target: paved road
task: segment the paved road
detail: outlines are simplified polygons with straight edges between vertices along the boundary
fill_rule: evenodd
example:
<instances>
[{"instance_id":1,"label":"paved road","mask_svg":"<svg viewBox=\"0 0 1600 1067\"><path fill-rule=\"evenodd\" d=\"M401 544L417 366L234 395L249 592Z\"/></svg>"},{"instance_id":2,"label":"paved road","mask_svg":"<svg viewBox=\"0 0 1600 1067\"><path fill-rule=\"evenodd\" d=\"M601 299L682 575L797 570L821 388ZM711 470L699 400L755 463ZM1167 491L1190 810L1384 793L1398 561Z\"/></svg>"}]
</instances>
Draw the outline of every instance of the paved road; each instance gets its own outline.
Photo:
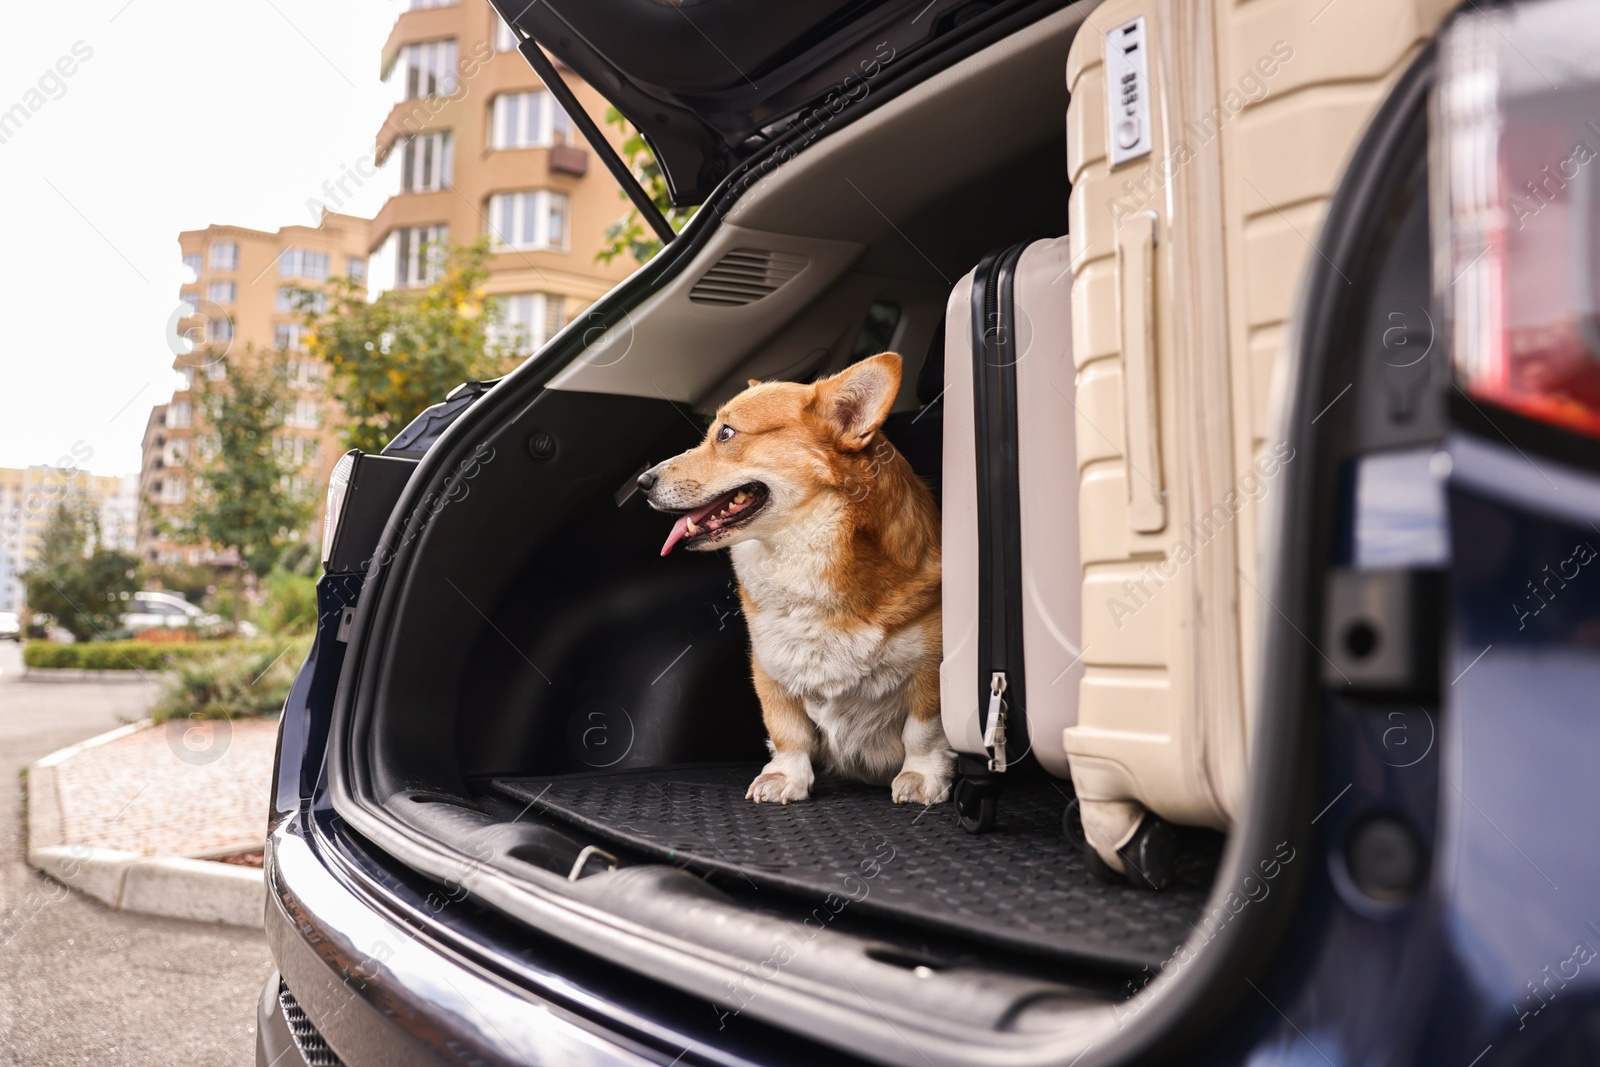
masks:
<instances>
[{"instance_id":1,"label":"paved road","mask_svg":"<svg viewBox=\"0 0 1600 1067\"><path fill-rule=\"evenodd\" d=\"M263 936L255 931L119 913L69 891L25 866L21 768L51 751L142 716L154 692L149 684L25 681L16 645L0 641L0 1065L197 1065L243 1067L253 1063L255 999L272 969Z\"/></svg>"}]
</instances>

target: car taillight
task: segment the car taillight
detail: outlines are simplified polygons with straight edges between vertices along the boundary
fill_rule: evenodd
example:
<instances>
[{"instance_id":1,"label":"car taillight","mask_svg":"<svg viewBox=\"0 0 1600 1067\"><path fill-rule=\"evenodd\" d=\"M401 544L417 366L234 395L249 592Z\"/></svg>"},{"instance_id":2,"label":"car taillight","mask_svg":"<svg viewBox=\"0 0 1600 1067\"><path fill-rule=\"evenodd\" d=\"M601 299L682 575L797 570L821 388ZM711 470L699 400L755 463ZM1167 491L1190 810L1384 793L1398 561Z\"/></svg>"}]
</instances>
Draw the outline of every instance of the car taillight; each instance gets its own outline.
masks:
<instances>
[{"instance_id":1,"label":"car taillight","mask_svg":"<svg viewBox=\"0 0 1600 1067\"><path fill-rule=\"evenodd\" d=\"M1537 0L1494 8L1472 6L1443 33L1432 127L1435 281L1451 320L1453 358L1462 388L1471 396L1600 438L1600 5L1592 0Z\"/></svg>"},{"instance_id":2,"label":"car taillight","mask_svg":"<svg viewBox=\"0 0 1600 1067\"><path fill-rule=\"evenodd\" d=\"M352 450L340 458L331 474L327 493L322 540L322 562L325 569L331 558L351 483L358 452Z\"/></svg>"}]
</instances>

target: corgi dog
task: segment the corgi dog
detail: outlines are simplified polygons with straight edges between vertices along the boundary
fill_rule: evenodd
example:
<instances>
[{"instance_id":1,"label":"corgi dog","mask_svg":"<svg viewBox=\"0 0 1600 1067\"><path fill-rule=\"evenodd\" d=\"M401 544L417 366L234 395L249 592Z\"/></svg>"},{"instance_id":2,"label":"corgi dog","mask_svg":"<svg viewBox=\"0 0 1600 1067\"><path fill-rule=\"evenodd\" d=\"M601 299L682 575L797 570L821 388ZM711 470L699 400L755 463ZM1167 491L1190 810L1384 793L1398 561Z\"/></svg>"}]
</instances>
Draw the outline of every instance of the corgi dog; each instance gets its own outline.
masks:
<instances>
[{"instance_id":1,"label":"corgi dog","mask_svg":"<svg viewBox=\"0 0 1600 1067\"><path fill-rule=\"evenodd\" d=\"M883 352L813 384L749 381L749 387L721 407L701 444L646 471L638 479L651 507L677 516L661 552L729 550L751 639L751 667L772 757L749 787L746 798L759 803L807 800L818 771L890 787L893 802L928 805L948 799L956 761L941 725L939 671L941 656L940 518L930 491L880 431L899 390L902 368L900 356Z\"/></svg>"}]
</instances>

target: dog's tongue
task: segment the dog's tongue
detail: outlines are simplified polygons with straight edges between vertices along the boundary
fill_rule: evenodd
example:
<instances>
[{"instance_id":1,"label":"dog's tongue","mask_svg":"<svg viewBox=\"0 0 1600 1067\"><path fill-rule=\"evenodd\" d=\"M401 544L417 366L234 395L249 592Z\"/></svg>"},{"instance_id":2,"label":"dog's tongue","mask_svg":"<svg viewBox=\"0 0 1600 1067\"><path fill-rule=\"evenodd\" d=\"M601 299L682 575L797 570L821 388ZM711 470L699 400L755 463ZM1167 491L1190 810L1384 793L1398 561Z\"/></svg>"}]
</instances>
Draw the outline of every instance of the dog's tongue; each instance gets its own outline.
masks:
<instances>
[{"instance_id":1,"label":"dog's tongue","mask_svg":"<svg viewBox=\"0 0 1600 1067\"><path fill-rule=\"evenodd\" d=\"M690 517L687 513L678 517L666 541L661 550L660 555L664 557L669 554L677 543L687 535L687 525Z\"/></svg>"},{"instance_id":2,"label":"dog's tongue","mask_svg":"<svg viewBox=\"0 0 1600 1067\"><path fill-rule=\"evenodd\" d=\"M704 528L708 517L719 509L733 497L733 491L720 496L701 508L679 516L659 554L663 557L670 553L678 542L688 536L688 524L692 520L697 527Z\"/></svg>"}]
</instances>

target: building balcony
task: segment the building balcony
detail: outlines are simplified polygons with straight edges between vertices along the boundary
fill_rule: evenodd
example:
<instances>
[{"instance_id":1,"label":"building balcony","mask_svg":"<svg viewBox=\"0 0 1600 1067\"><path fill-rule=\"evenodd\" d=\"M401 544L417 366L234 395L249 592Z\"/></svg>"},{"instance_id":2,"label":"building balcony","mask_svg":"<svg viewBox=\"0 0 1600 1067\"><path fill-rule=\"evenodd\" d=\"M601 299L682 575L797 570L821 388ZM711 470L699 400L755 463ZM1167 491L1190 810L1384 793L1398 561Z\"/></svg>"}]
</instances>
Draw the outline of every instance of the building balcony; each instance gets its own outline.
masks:
<instances>
[{"instance_id":1,"label":"building balcony","mask_svg":"<svg viewBox=\"0 0 1600 1067\"><path fill-rule=\"evenodd\" d=\"M487 9L486 5L471 3L460 3L436 7L407 10L398 16L382 48L380 72L386 72L402 47L408 44L453 37L459 40L470 41L483 36L484 30L477 24L482 20Z\"/></svg>"},{"instance_id":2,"label":"building balcony","mask_svg":"<svg viewBox=\"0 0 1600 1067\"><path fill-rule=\"evenodd\" d=\"M390 197L375 216L369 231L369 253L377 253L392 232L398 228L444 224L449 226L453 241L465 243L484 230L484 224L480 215L481 205L475 207L472 200L463 198L463 194L452 188L430 192L404 193Z\"/></svg>"},{"instance_id":3,"label":"building balcony","mask_svg":"<svg viewBox=\"0 0 1600 1067\"><path fill-rule=\"evenodd\" d=\"M589 152L586 148L570 145L555 145L549 151L548 166L551 172L582 178L588 171Z\"/></svg>"}]
</instances>

